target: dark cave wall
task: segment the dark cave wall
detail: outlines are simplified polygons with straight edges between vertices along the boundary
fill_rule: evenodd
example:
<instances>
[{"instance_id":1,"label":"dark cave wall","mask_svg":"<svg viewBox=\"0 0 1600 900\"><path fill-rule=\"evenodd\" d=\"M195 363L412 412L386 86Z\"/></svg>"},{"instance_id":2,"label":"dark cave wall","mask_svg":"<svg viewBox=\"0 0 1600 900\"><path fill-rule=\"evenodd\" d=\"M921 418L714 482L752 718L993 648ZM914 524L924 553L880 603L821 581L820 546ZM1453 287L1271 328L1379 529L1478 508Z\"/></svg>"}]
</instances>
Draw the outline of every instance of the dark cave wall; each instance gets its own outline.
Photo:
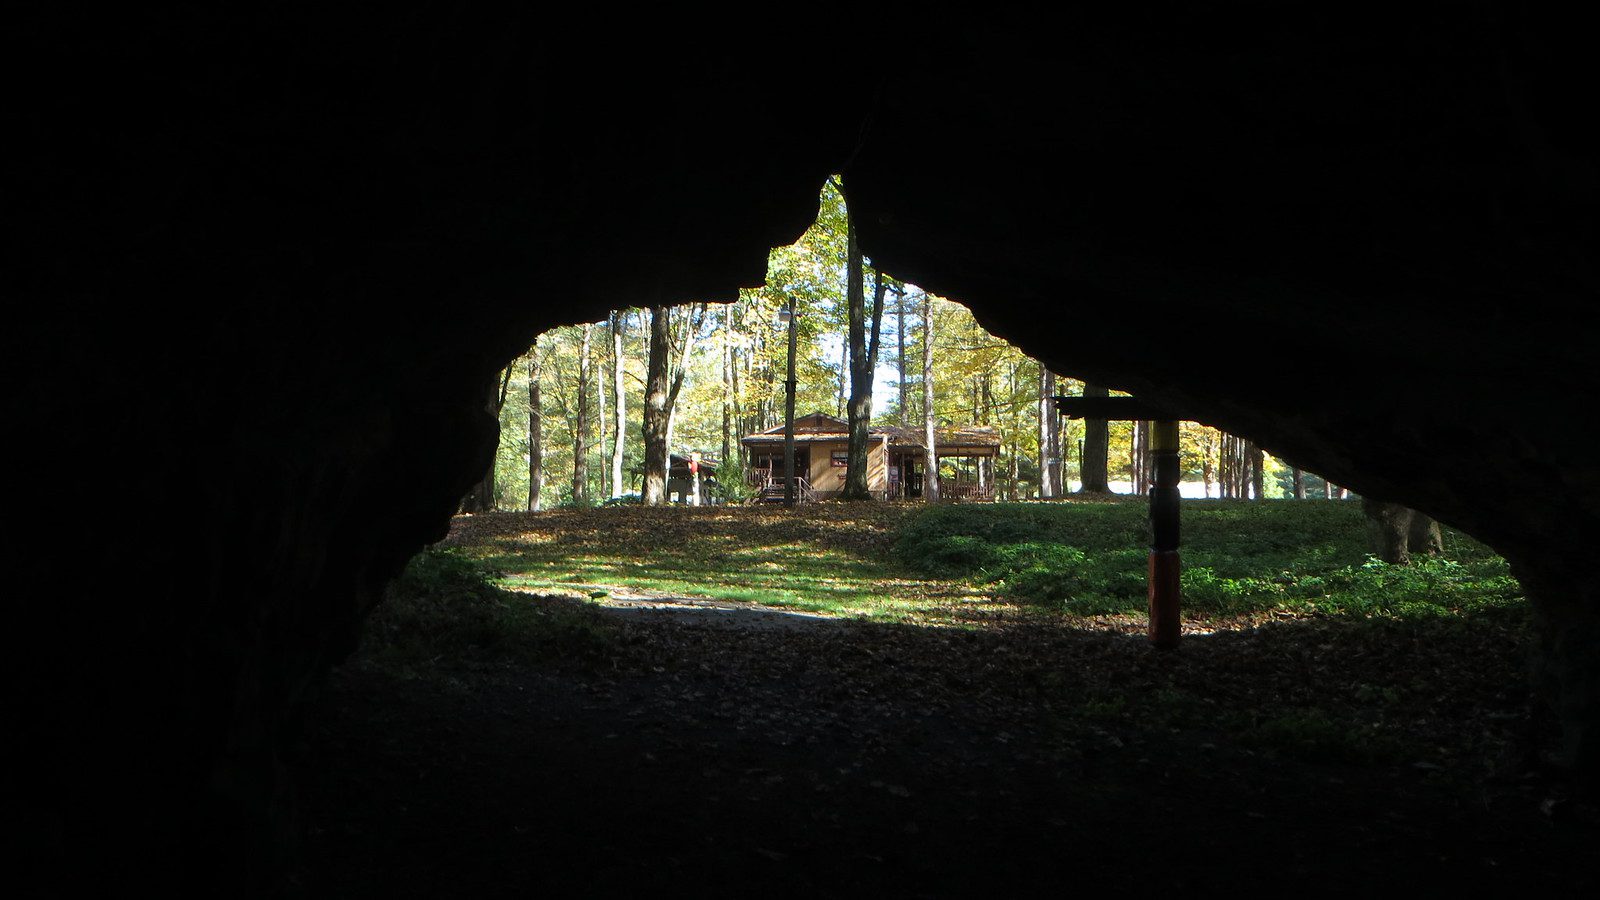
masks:
<instances>
[{"instance_id":1,"label":"dark cave wall","mask_svg":"<svg viewBox=\"0 0 1600 900\"><path fill-rule=\"evenodd\" d=\"M1563 708L1569 760L1594 771L1600 623L1579 548L1600 536L1600 477L1586 429L1565 424L1600 385L1590 341L1597 333L1595 135L1573 115L1593 68L1559 25L1487 6L1445 17L1418 11L1368 24L1320 13L1264 18L1254 9L1166 11L1131 23L1120 14L1085 13L1079 31L974 30L944 58L969 62L886 82L871 122L872 136L924 135L909 155L891 139L866 141L844 176L866 247L887 270L972 306L985 326L1066 372L1164 401L1362 492L1410 504L1489 541L1511 561L1545 621L1541 674ZM1050 103L1010 85L1051 85Z\"/></svg>"},{"instance_id":2,"label":"dark cave wall","mask_svg":"<svg viewBox=\"0 0 1600 900\"><path fill-rule=\"evenodd\" d=\"M482 384L544 327L599 317L612 306L720 298L760 280L767 247L792 240L811 221L822 176L842 168L868 253L891 272L970 303L987 326L1059 368L1193 409L1338 482L1410 504L1484 536L1512 558L1549 620L1547 673L1566 709L1571 753L1594 763L1596 610L1581 562L1596 536L1600 473L1568 416L1594 390L1593 147L1569 127L1580 100L1571 29L1484 8L1392 14L1382 23L1262 15L1086 13L1068 30L1028 22L878 21L855 32L777 33L746 24L755 41L734 44L693 23L642 23L630 31L391 10L381 19L274 12L149 21L116 31L60 20L36 28L40 84L20 105L30 157L7 176L14 217L29 226L9 248L8 279L27 316L4 340L16 387L6 409L23 437L14 512L18 651L6 659L39 815L23 853L48 869L87 853L78 875L187 872L192 884L270 883L292 851L292 790L278 767L300 698L353 644L362 614L407 556L437 536L492 452L493 424L477 409ZM1231 355L1193 339L1197 313ZM884 34L918 56L886 63ZM827 109L796 122L796 102Z\"/></svg>"},{"instance_id":3,"label":"dark cave wall","mask_svg":"<svg viewBox=\"0 0 1600 900\"><path fill-rule=\"evenodd\" d=\"M815 217L818 188L844 157L859 114L841 100L838 132L779 133L766 102L775 82L728 76L742 61L714 39L663 44L657 34L607 38L604 55L534 21L339 20L322 9L300 19L150 21L116 34L58 26L41 34L41 72L60 92L32 97L29 163L9 173L22 233L6 271L29 316L4 342L21 381L6 410L28 427L13 510L29 538L15 557L18 652L8 655L8 686L24 714L28 778L15 786L38 814L18 853L45 876L94 881L136 877L224 896L281 878L293 846L292 791L279 762L293 740L295 711L322 672L353 648L362 615L409 556L437 537L493 452L494 424L480 409L482 386L544 327L603 316L612 306L723 298L762 279L768 248L794 240ZM803 58L770 41L764 58L775 74L797 71Z\"/></svg>"}]
</instances>

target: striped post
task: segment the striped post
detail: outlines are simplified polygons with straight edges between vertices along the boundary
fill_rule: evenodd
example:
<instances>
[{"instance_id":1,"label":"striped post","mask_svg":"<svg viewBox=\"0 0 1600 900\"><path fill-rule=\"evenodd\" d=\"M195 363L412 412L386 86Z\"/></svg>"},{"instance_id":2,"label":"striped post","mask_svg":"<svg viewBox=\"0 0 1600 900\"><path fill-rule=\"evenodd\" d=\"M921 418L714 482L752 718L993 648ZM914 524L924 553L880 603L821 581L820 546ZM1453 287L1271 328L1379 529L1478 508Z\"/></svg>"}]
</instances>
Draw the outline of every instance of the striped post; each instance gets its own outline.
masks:
<instances>
[{"instance_id":1,"label":"striped post","mask_svg":"<svg viewBox=\"0 0 1600 900\"><path fill-rule=\"evenodd\" d=\"M1173 649L1178 645L1181 633L1179 540L1180 536L1179 485L1181 474L1179 458L1179 426L1176 420L1159 420L1152 423L1149 445L1153 484L1149 491L1149 511L1152 537L1149 558L1148 581L1149 616L1148 635L1150 642L1159 649Z\"/></svg>"}]
</instances>

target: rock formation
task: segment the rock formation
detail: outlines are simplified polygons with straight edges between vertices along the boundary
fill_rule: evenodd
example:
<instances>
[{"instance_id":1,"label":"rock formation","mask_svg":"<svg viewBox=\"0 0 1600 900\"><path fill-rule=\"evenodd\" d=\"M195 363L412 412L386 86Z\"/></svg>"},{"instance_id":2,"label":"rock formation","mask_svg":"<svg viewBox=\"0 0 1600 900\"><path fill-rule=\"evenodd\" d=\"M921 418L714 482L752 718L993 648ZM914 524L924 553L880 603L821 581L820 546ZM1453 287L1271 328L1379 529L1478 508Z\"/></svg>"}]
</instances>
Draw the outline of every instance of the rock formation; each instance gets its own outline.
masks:
<instances>
[{"instance_id":1,"label":"rock formation","mask_svg":"<svg viewBox=\"0 0 1600 900\"><path fill-rule=\"evenodd\" d=\"M613 306L724 299L761 280L767 248L793 240L810 221L824 175L841 170L867 254L888 272L970 305L982 323L1064 373L1182 404L1342 485L1418 509L1491 542L1511 560L1543 616L1546 682L1565 719L1569 760L1599 771L1600 593L1587 572L1600 509L1600 468L1575 417L1595 392L1595 158L1579 27L1506 6L1388 10L1381 21L1318 9L1088 10L1068 29L1032 21L868 21L835 28L675 21L562 25L400 4L371 17L325 10L229 9L205 18L153 16L124 26L44 12L17 33L30 51L8 130L25 155L7 173L10 241L7 417L13 446L10 690L35 828L21 852L47 870L200 884L271 884L292 848L292 792L277 761L306 690L353 646L364 613L408 556L439 535L494 448L481 385L545 327L600 318Z\"/></svg>"}]
</instances>

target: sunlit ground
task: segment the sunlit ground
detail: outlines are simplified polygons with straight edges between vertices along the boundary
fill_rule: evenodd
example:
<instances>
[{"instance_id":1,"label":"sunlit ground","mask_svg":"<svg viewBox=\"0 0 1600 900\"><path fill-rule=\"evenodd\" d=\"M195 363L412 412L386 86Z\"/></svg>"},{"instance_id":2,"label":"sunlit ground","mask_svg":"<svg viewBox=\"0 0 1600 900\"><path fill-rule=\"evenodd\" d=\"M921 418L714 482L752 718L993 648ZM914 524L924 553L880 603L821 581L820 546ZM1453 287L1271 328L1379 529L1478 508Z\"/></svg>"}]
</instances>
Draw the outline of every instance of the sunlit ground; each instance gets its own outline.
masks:
<instances>
[{"instance_id":1,"label":"sunlit ground","mask_svg":"<svg viewBox=\"0 0 1600 900\"><path fill-rule=\"evenodd\" d=\"M946 505L820 504L796 508L611 508L461 517L447 543L498 572L502 586L519 592L596 598L615 592L753 603L876 621L957 625L1036 616L1091 618L1126 629L1142 622L1146 553L1145 506L1131 499L1117 502ZM1481 609L1510 610L1523 606L1519 588L1501 558L1466 536L1446 531L1447 556L1404 569L1370 561L1358 504L1327 501L1201 501L1184 504L1184 590L1187 627L1200 633L1276 616L1450 616Z\"/></svg>"}]
</instances>

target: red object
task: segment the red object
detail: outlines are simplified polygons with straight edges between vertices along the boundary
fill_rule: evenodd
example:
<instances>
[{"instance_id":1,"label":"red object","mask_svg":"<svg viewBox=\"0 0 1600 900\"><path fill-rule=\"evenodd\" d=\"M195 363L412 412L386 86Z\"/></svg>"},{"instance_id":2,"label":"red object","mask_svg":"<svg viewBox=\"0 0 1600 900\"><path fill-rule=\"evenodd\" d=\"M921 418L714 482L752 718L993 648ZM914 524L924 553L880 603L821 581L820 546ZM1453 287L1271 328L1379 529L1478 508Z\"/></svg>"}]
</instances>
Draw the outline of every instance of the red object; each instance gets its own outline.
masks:
<instances>
[{"instance_id":1,"label":"red object","mask_svg":"<svg viewBox=\"0 0 1600 900\"><path fill-rule=\"evenodd\" d=\"M698 454L692 454L689 463L689 470L691 474L697 474L698 470L698 463L699 461Z\"/></svg>"},{"instance_id":2,"label":"red object","mask_svg":"<svg viewBox=\"0 0 1600 900\"><path fill-rule=\"evenodd\" d=\"M1172 649L1178 646L1181 632L1180 601L1180 577L1181 565L1178 551L1154 551L1150 551L1148 575L1149 615L1148 637L1151 643L1160 649Z\"/></svg>"}]
</instances>

